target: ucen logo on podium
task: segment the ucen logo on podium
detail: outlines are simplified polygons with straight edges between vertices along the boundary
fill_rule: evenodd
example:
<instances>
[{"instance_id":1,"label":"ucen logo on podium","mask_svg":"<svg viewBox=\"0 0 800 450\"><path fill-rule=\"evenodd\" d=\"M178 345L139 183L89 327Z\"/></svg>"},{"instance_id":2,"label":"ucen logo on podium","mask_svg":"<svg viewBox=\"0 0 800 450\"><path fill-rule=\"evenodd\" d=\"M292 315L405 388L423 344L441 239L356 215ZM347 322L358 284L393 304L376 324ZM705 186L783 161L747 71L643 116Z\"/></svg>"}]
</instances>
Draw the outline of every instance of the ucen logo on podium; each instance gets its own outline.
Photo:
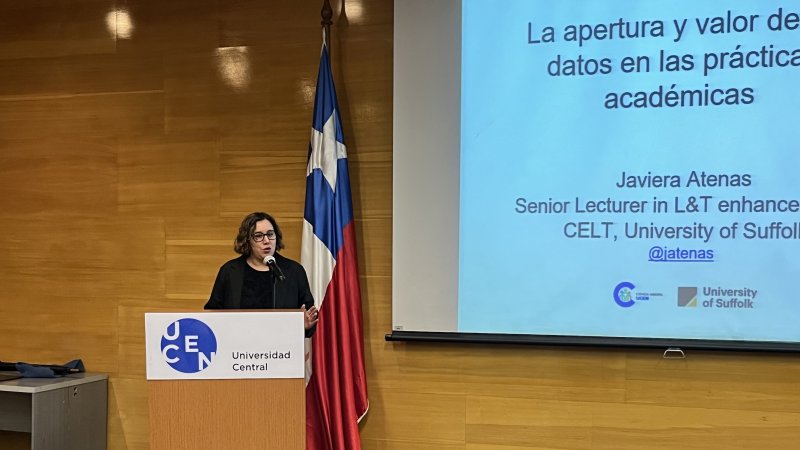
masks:
<instances>
[{"instance_id":1,"label":"ucen logo on podium","mask_svg":"<svg viewBox=\"0 0 800 450\"><path fill-rule=\"evenodd\" d=\"M163 358L173 369L183 373L197 373L210 366L217 350L217 342L213 331L204 323L196 319L184 318L176 321L167 326L166 331L162 336L160 345Z\"/></svg>"}]
</instances>

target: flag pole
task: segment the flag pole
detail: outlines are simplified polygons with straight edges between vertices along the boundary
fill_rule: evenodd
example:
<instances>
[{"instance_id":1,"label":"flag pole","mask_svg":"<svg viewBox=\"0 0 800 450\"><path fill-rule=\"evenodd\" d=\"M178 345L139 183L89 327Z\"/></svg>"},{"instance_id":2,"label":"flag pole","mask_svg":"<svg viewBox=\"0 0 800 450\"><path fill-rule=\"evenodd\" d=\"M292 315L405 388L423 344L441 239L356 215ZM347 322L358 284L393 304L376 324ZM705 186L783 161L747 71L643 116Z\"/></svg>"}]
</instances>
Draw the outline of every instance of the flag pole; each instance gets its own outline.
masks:
<instances>
[{"instance_id":1,"label":"flag pole","mask_svg":"<svg viewBox=\"0 0 800 450\"><path fill-rule=\"evenodd\" d=\"M323 6L321 10L321 15L322 19L321 24L325 32L325 44L328 48L329 56L330 54L330 30L332 23L333 12L330 0L323 0Z\"/></svg>"}]
</instances>

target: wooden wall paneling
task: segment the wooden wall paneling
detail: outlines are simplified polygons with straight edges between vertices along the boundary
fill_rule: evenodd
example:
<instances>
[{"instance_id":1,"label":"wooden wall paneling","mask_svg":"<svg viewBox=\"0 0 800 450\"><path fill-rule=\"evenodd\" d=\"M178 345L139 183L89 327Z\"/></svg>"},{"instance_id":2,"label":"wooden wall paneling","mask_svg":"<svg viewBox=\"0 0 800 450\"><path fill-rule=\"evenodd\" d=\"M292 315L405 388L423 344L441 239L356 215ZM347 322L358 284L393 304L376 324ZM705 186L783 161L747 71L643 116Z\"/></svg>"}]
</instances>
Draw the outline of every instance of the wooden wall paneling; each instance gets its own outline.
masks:
<instances>
[{"instance_id":1,"label":"wooden wall paneling","mask_svg":"<svg viewBox=\"0 0 800 450\"><path fill-rule=\"evenodd\" d=\"M520 348L509 346L498 348L483 346L470 352L469 358L474 360L465 371L464 378L470 382L467 394L470 397L476 396L487 397L596 402L621 402L625 400L626 374L625 352L611 352L603 358L598 358L596 353L590 350L570 349L557 349L527 346Z\"/></svg>"},{"instance_id":2,"label":"wooden wall paneling","mask_svg":"<svg viewBox=\"0 0 800 450\"><path fill-rule=\"evenodd\" d=\"M729 352L716 353L704 351L688 350L686 359L664 359L659 357L659 351L629 352L628 359L626 394L627 401L631 403L716 409L766 411L800 413L800 383L794 382L800 379L800 368L795 354L753 354Z\"/></svg>"},{"instance_id":3,"label":"wooden wall paneling","mask_svg":"<svg viewBox=\"0 0 800 450\"><path fill-rule=\"evenodd\" d=\"M208 299L218 269L224 262L237 256L232 249L232 245L228 240L210 241L185 241L167 241L167 297L173 299L194 299L197 307L201 309Z\"/></svg>"},{"instance_id":4,"label":"wooden wall paneling","mask_svg":"<svg viewBox=\"0 0 800 450\"><path fill-rule=\"evenodd\" d=\"M381 95L370 95L366 97L372 102L382 102L391 103L391 97L383 94L391 93L393 76L393 65L391 61L393 50L393 40L387 35L385 27L376 26L370 28L352 27L341 29L336 29L332 32L334 42L331 49L333 69L337 77L347 80L348 84L343 85L342 89L351 90L349 86L358 86L357 90L352 88L353 93L363 95L373 90L365 88L361 83L373 83L380 88ZM382 108L379 114L391 116L392 110ZM350 105L354 99L350 98Z\"/></svg>"},{"instance_id":5,"label":"wooden wall paneling","mask_svg":"<svg viewBox=\"0 0 800 450\"><path fill-rule=\"evenodd\" d=\"M274 118L277 122L283 120L288 127L287 134L291 134L288 130L297 130L304 125L309 129L311 124L311 116L318 72L321 47L321 32L319 28L313 27L303 33L302 37L284 36L276 37L274 43L267 48L269 57L264 61L266 65L256 66L258 70L257 74L263 78L270 91L270 106L281 112ZM291 120L300 117L291 116L281 119L286 113L305 114L304 120Z\"/></svg>"},{"instance_id":6,"label":"wooden wall paneling","mask_svg":"<svg viewBox=\"0 0 800 450\"><path fill-rule=\"evenodd\" d=\"M219 15L221 34L221 39L237 39L249 42L271 43L278 42L288 42L293 43L313 41L318 44L320 43L319 13L321 8L321 3L311 1L293 2L276 2L269 5L265 8L263 4L256 1L235 1L221 3ZM293 58L295 63L302 62L303 58Z\"/></svg>"},{"instance_id":7,"label":"wooden wall paneling","mask_svg":"<svg viewBox=\"0 0 800 450\"><path fill-rule=\"evenodd\" d=\"M359 152L352 157L348 153L350 179L351 179L351 192L355 210L362 212L360 218L391 217L392 178L392 169L391 160L387 160L387 153L378 151L361 153L364 147L357 147Z\"/></svg>"},{"instance_id":8,"label":"wooden wall paneling","mask_svg":"<svg viewBox=\"0 0 800 450\"><path fill-rule=\"evenodd\" d=\"M150 0L120 2L117 9L128 12L132 26L130 38L117 38L117 52L150 53L164 55L167 60L174 56L203 49L210 50L215 48L219 42L218 26L219 2L183 0L171 0L167 3Z\"/></svg>"},{"instance_id":9,"label":"wooden wall paneling","mask_svg":"<svg viewBox=\"0 0 800 450\"><path fill-rule=\"evenodd\" d=\"M278 158L277 163L284 165L296 165L295 170L299 170L299 177L304 181L308 146L308 139L310 132L310 118L307 124L296 126L291 133L283 132L267 120L264 127L259 126L246 132L226 132L221 138L221 151L228 157L230 167L221 165L221 169L234 171L236 167L246 163L246 158L260 156L264 158L271 156ZM292 191L277 185L272 189L278 189L282 191ZM262 164L269 165L269 161L262 161Z\"/></svg>"},{"instance_id":10,"label":"wooden wall paneling","mask_svg":"<svg viewBox=\"0 0 800 450\"><path fill-rule=\"evenodd\" d=\"M408 443L415 442L431 444L458 445L465 441L465 398L459 395L409 393L401 390L383 389L370 396L370 405L379 404L382 408L370 411L365 419L365 425L362 431L362 438L369 440L380 440L404 442Z\"/></svg>"},{"instance_id":11,"label":"wooden wall paneling","mask_svg":"<svg viewBox=\"0 0 800 450\"><path fill-rule=\"evenodd\" d=\"M483 397L575 400L599 402L624 402L624 358L610 359L599 365L589 353L566 358L554 350L521 352L512 349L466 348L458 344L388 344L381 348L378 340L369 343L369 350L374 358L370 360L370 368L380 378L377 386L416 392L437 392L460 393L468 397Z\"/></svg>"},{"instance_id":12,"label":"wooden wall paneling","mask_svg":"<svg viewBox=\"0 0 800 450\"><path fill-rule=\"evenodd\" d=\"M163 295L163 278L164 256L163 244L164 238L163 221L155 219L115 219L111 217L79 218L55 214L50 216L38 216L0 219L0 226L4 231L0 237L0 251L7 257L0 261L0 273L24 280L38 279L39 283L8 283L18 288L28 286L65 295L89 298L114 299L124 295Z\"/></svg>"},{"instance_id":13,"label":"wooden wall paneling","mask_svg":"<svg viewBox=\"0 0 800 450\"><path fill-rule=\"evenodd\" d=\"M183 300L187 302L187 306L201 308L207 300L219 267L226 261L236 256L233 250L233 243L242 217L218 218L198 217L190 214L185 216L167 219L166 232L166 297L175 300Z\"/></svg>"},{"instance_id":14,"label":"wooden wall paneling","mask_svg":"<svg viewBox=\"0 0 800 450\"><path fill-rule=\"evenodd\" d=\"M300 262L302 246L302 233L304 220L302 217L280 216L280 220L276 217L283 233L284 237L284 242L285 248L280 252L285 256L296 261Z\"/></svg>"},{"instance_id":15,"label":"wooden wall paneling","mask_svg":"<svg viewBox=\"0 0 800 450\"><path fill-rule=\"evenodd\" d=\"M467 442L471 444L499 444L515 446L531 445L545 447L560 448L634 449L643 447L657 449L681 448L692 449L721 448L788 448L790 437L784 434L797 424L797 414L750 411L741 411L731 414L716 409L646 406L622 403L578 402L559 400L514 399L491 397L469 397L467 404Z\"/></svg>"},{"instance_id":16,"label":"wooden wall paneling","mask_svg":"<svg viewBox=\"0 0 800 450\"><path fill-rule=\"evenodd\" d=\"M361 441L363 449L384 450L464 450L466 446L462 443L425 442L411 440L406 441L392 440L388 440L363 437Z\"/></svg>"},{"instance_id":17,"label":"wooden wall paneling","mask_svg":"<svg viewBox=\"0 0 800 450\"><path fill-rule=\"evenodd\" d=\"M112 10L115 2L111 0L80 0L68 3L44 0L46 1L17 2L7 5L3 5L0 26L0 59L37 58L71 55L77 55L111 53L115 48L114 36L109 32L105 24L106 13Z\"/></svg>"},{"instance_id":18,"label":"wooden wall paneling","mask_svg":"<svg viewBox=\"0 0 800 450\"><path fill-rule=\"evenodd\" d=\"M357 217L355 222L358 248L359 267L363 274L369 276L391 276L391 259L392 253L391 246L392 226L391 217L380 217L361 219Z\"/></svg>"},{"instance_id":19,"label":"wooden wall paneling","mask_svg":"<svg viewBox=\"0 0 800 450\"><path fill-rule=\"evenodd\" d=\"M382 410L391 406L381 402L372 403L372 393L378 399L382 398L382 392L403 392L424 395L447 395L465 398L469 388L470 379L463 375L466 371L462 365L469 359L469 355L460 349L448 349L441 346L429 345L422 349L412 348L391 348L387 345L380 349L379 342L370 342L367 351L372 357L367 366L367 373L373 377L367 379L370 396L371 411L377 411L380 416ZM416 421L422 423L430 419L428 416L418 415L406 419L411 422Z\"/></svg>"},{"instance_id":20,"label":"wooden wall paneling","mask_svg":"<svg viewBox=\"0 0 800 450\"><path fill-rule=\"evenodd\" d=\"M117 352L118 323L117 310L121 298L130 295L151 296L163 291L163 255L156 243L163 242L163 226L160 221L115 221L104 219L79 219L56 215L47 218L37 217L0 220L0 229L4 230L0 243L0 252L5 256L0 267L0 278L6 287L0 307L3 311L0 327L12 342L3 357L34 362L61 363L81 357L89 370L115 373L118 367Z\"/></svg>"},{"instance_id":21,"label":"wooden wall paneling","mask_svg":"<svg viewBox=\"0 0 800 450\"><path fill-rule=\"evenodd\" d=\"M117 372L117 299L70 297L56 291L33 294L24 293L6 297L0 305L0 329L3 335L3 349L1 359L5 361L21 361L44 364L63 364L74 359L81 359L90 370L104 372Z\"/></svg>"},{"instance_id":22,"label":"wooden wall paneling","mask_svg":"<svg viewBox=\"0 0 800 450\"><path fill-rule=\"evenodd\" d=\"M3 211L5 215L37 213L72 215L77 214L107 214L116 210L116 186L117 176L115 143L111 140L75 138L56 138L47 136L19 139L4 139L0 135L0 195L3 199Z\"/></svg>"},{"instance_id":23,"label":"wooden wall paneling","mask_svg":"<svg viewBox=\"0 0 800 450\"><path fill-rule=\"evenodd\" d=\"M281 218L302 217L305 198L305 185L307 150L300 146L296 148L270 148L266 145L258 151L228 151L224 148L221 157L221 194L222 214L228 216L238 216L240 220L248 213L257 210L264 210L276 217L277 222L282 225Z\"/></svg>"},{"instance_id":24,"label":"wooden wall paneling","mask_svg":"<svg viewBox=\"0 0 800 450\"><path fill-rule=\"evenodd\" d=\"M362 79L360 75L353 81L353 85L359 85L358 90L347 87L347 82L343 88L337 90L337 95L347 108L343 118L344 125L348 128L348 117L353 124L358 124L363 127L373 122L386 123L391 121L392 113L391 104L385 99L392 95L392 78Z\"/></svg>"},{"instance_id":25,"label":"wooden wall paneling","mask_svg":"<svg viewBox=\"0 0 800 450\"><path fill-rule=\"evenodd\" d=\"M645 447L655 449L750 449L759 448L788 449L796 445L797 428L800 422L797 414L700 408L664 407L627 404L599 404L591 405L594 422L592 426L593 449L635 449Z\"/></svg>"},{"instance_id":26,"label":"wooden wall paneling","mask_svg":"<svg viewBox=\"0 0 800 450\"><path fill-rule=\"evenodd\" d=\"M309 80L299 77L286 87L296 92L290 93L280 92L280 86L270 85L269 102L266 106L265 120L268 125L266 129L270 134L270 138L267 142L276 141L275 146L283 141L283 150L291 150L301 148L307 157L308 147L311 129L311 117L313 109L313 93L309 92ZM309 103L304 105L303 109L293 106L285 106L281 103L298 101L299 98L309 98ZM316 76L316 68L312 72Z\"/></svg>"},{"instance_id":27,"label":"wooden wall paneling","mask_svg":"<svg viewBox=\"0 0 800 450\"><path fill-rule=\"evenodd\" d=\"M548 447L533 445L516 446L502 445L476 444L465 444L465 450L562 450L562 448Z\"/></svg>"},{"instance_id":28,"label":"wooden wall paneling","mask_svg":"<svg viewBox=\"0 0 800 450\"><path fill-rule=\"evenodd\" d=\"M352 155L358 160L363 161L368 160L371 154L383 154L375 157L376 158L392 160L392 144L391 140L392 130L392 120L391 111L386 115L376 116L374 110L378 106L373 103L365 106L361 114L371 118L367 121L345 121L345 134L346 144L349 144L348 136L358 137L358 141L353 143L359 150ZM347 115L352 114L348 110ZM389 141L385 140L388 135Z\"/></svg>"},{"instance_id":29,"label":"wooden wall paneling","mask_svg":"<svg viewBox=\"0 0 800 450\"><path fill-rule=\"evenodd\" d=\"M382 349L386 342L383 335L391 330L391 305L380 300L391 296L392 284L391 276L366 276L362 275L359 277L362 300L362 311L365 334L365 348L378 344ZM365 330L374 330L376 333L368 334ZM384 330L384 334L377 333L381 329Z\"/></svg>"},{"instance_id":30,"label":"wooden wall paneling","mask_svg":"<svg viewBox=\"0 0 800 450\"><path fill-rule=\"evenodd\" d=\"M85 140L89 137L114 137L124 135L146 134L157 135L161 133L164 127L164 103L163 94L159 91L146 91L142 92L131 92L95 94L81 94L25 99L0 99L0 135L7 139L22 138L40 138L44 136L75 137Z\"/></svg>"},{"instance_id":31,"label":"wooden wall paneling","mask_svg":"<svg viewBox=\"0 0 800 450\"><path fill-rule=\"evenodd\" d=\"M209 241L215 243L220 243L224 241L230 244L229 248L232 250L235 237L242 218L233 216L229 217L202 217L199 221L190 216L188 217L165 217L166 235L167 242L174 242L178 243L186 241L192 242L197 241Z\"/></svg>"},{"instance_id":32,"label":"wooden wall paneling","mask_svg":"<svg viewBox=\"0 0 800 450\"><path fill-rule=\"evenodd\" d=\"M146 382L142 375L135 378L114 377L109 380L109 393L108 450L130 450L134 449L149 450L149 425L147 387Z\"/></svg>"},{"instance_id":33,"label":"wooden wall paneling","mask_svg":"<svg viewBox=\"0 0 800 450\"><path fill-rule=\"evenodd\" d=\"M134 54L116 52L102 55L76 55L48 58L0 60L0 97L33 98L41 98L80 94L143 93L163 90L164 84L163 63L161 55L152 53Z\"/></svg>"},{"instance_id":34,"label":"wooden wall paneling","mask_svg":"<svg viewBox=\"0 0 800 450\"><path fill-rule=\"evenodd\" d=\"M385 341L383 334L389 332L391 328L391 305L379 300L387 298L391 295L391 277L385 276L362 276L360 278L362 302L362 315L364 331L364 348L367 383L368 392L371 398L383 389L394 386L385 378L381 380L379 373L398 374L397 359L394 352L390 350L395 346ZM379 411L384 407L382 403L372 402L371 411ZM387 377L393 380L398 377ZM362 268L364 263L359 262Z\"/></svg>"},{"instance_id":35,"label":"wooden wall paneling","mask_svg":"<svg viewBox=\"0 0 800 450\"><path fill-rule=\"evenodd\" d=\"M131 138L120 141L118 157L118 210L122 213L136 213L162 217L177 216L189 219L194 216L217 216L219 206L219 178L218 173L219 143L215 135L186 135L151 138Z\"/></svg>"},{"instance_id":36,"label":"wooden wall paneling","mask_svg":"<svg viewBox=\"0 0 800 450\"><path fill-rule=\"evenodd\" d=\"M221 68L215 45L209 45L203 48L189 50L175 54L166 54L164 87L165 93L165 133L172 134L182 133L213 132L218 133L225 128L222 123L225 113L234 110L226 104L236 103L237 94L226 87L220 73ZM264 95L258 92L252 92L250 96L237 95L253 103ZM261 112L258 108L247 107L243 114ZM242 63L253 57L247 54L243 59ZM249 92L250 86L246 86L246 92ZM241 76L249 76L246 72Z\"/></svg>"},{"instance_id":37,"label":"wooden wall paneling","mask_svg":"<svg viewBox=\"0 0 800 450\"><path fill-rule=\"evenodd\" d=\"M591 405L577 402L549 401L537 399L521 399L490 397L467 397L466 442L471 445L483 444L515 446L531 446L564 449L592 449L592 425L593 417Z\"/></svg>"}]
</instances>

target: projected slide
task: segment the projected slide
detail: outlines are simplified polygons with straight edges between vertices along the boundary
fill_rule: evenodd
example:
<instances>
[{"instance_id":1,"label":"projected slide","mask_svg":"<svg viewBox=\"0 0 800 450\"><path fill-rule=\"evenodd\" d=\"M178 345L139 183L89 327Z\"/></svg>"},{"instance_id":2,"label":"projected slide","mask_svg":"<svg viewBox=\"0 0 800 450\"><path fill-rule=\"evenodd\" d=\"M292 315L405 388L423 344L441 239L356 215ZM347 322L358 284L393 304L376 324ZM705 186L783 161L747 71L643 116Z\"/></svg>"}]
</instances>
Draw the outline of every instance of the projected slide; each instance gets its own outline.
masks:
<instances>
[{"instance_id":1,"label":"projected slide","mask_svg":"<svg viewBox=\"0 0 800 450\"><path fill-rule=\"evenodd\" d=\"M800 8L795 1L511 1L468 0L462 3L461 151L458 332L470 332L798 342L800 338L800 134Z\"/></svg>"}]
</instances>

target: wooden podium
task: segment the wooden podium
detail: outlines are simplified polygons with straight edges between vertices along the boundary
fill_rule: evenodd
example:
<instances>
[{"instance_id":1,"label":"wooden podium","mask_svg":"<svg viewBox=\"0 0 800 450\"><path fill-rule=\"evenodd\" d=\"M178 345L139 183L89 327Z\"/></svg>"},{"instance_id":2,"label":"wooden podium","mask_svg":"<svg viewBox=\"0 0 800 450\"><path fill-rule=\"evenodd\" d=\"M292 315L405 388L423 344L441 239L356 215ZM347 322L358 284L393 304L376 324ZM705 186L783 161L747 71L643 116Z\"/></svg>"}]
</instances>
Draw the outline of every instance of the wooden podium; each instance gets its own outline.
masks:
<instances>
[{"instance_id":1,"label":"wooden podium","mask_svg":"<svg viewBox=\"0 0 800 450\"><path fill-rule=\"evenodd\" d=\"M305 423L304 340L302 312L228 312L173 313L147 313L146 319L150 446L151 450L246 449L305 449Z\"/></svg>"}]
</instances>

